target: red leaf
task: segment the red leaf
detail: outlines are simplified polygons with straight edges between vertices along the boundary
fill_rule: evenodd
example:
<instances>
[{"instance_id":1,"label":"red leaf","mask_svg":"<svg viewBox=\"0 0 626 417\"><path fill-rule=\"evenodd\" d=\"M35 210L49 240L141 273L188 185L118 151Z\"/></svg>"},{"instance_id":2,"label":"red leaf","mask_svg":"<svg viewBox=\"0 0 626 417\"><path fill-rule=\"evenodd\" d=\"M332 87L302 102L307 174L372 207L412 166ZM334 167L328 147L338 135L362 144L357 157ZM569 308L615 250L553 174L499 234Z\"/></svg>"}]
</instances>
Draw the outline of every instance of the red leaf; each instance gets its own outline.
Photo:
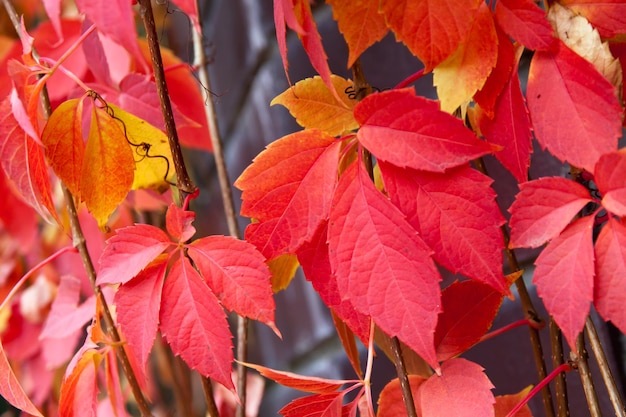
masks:
<instances>
[{"instance_id":1,"label":"red leaf","mask_svg":"<svg viewBox=\"0 0 626 417\"><path fill-rule=\"evenodd\" d=\"M1 342L0 343L0 395L8 402L15 407L23 411L36 416L43 417L41 413L30 400L22 388L18 380L10 366Z\"/></svg>"},{"instance_id":2,"label":"red leaf","mask_svg":"<svg viewBox=\"0 0 626 417\"><path fill-rule=\"evenodd\" d=\"M626 150L621 150L606 154L601 157L596 165L594 179L602 196L602 204L606 209L619 216L626 216Z\"/></svg>"},{"instance_id":3,"label":"red leaf","mask_svg":"<svg viewBox=\"0 0 626 417\"><path fill-rule=\"evenodd\" d=\"M108 284L125 283L133 278L172 243L167 235L162 230L150 225L139 224L116 230L116 234L107 240L107 244L100 258L100 269L97 279L97 285Z\"/></svg>"},{"instance_id":4,"label":"red leaf","mask_svg":"<svg viewBox=\"0 0 626 417\"><path fill-rule=\"evenodd\" d=\"M424 64L428 72L454 52L467 34L476 15L480 1L474 0L433 0L418 2L407 0L394 0L381 3L381 11L384 15L389 26L396 35L396 39L403 42Z\"/></svg>"},{"instance_id":5,"label":"red leaf","mask_svg":"<svg viewBox=\"0 0 626 417\"><path fill-rule=\"evenodd\" d=\"M227 309L249 318L263 322L273 329L276 334L281 335L274 323L274 313L275 307L270 279L271 275L263 257L251 243L230 237L220 236L209 236L196 240L187 246L189 255L213 292Z\"/></svg>"},{"instance_id":6,"label":"red leaf","mask_svg":"<svg viewBox=\"0 0 626 417\"><path fill-rule=\"evenodd\" d=\"M270 144L241 175L234 184L243 191L241 214L256 219L259 223L251 223L246 230L246 240L254 244L266 258L271 259L285 253L293 253L306 241L311 239L322 220L328 216L333 192L336 186L337 166L340 143L321 131L313 130L305 130L284 137Z\"/></svg>"},{"instance_id":7,"label":"red leaf","mask_svg":"<svg viewBox=\"0 0 626 417\"><path fill-rule=\"evenodd\" d=\"M3 169L0 169L0 193L3 197L0 201L0 227L6 231L9 235L19 243L20 250L24 253L29 253L35 240L38 235L38 218L36 212L18 196L5 174ZM5 282L1 279L2 274L0 272L0 281Z\"/></svg>"},{"instance_id":8,"label":"red leaf","mask_svg":"<svg viewBox=\"0 0 626 417\"><path fill-rule=\"evenodd\" d=\"M533 278L533 282L537 287L537 293L541 297L548 312L559 326L571 347L575 349L576 338L582 329L589 311L593 295L594 259L592 236L594 216L587 216L572 223L543 250L535 262L536 268Z\"/></svg>"},{"instance_id":9,"label":"red leaf","mask_svg":"<svg viewBox=\"0 0 626 417\"><path fill-rule=\"evenodd\" d=\"M577 213L588 203L592 201L588 191L584 186L568 179L557 177L548 177L520 184L520 191L517 195L515 201L510 208L511 216L510 224L511 230L511 239L509 243L510 248L526 247L535 248L559 235Z\"/></svg>"},{"instance_id":10,"label":"red leaf","mask_svg":"<svg viewBox=\"0 0 626 417\"><path fill-rule=\"evenodd\" d=\"M96 300L95 295L89 298L79 305L81 284L80 280L71 276L62 276L57 291L57 295L53 302L44 327L39 338L66 338L83 329L86 324L92 319L96 310Z\"/></svg>"},{"instance_id":11,"label":"red leaf","mask_svg":"<svg viewBox=\"0 0 626 417\"><path fill-rule=\"evenodd\" d=\"M160 328L163 335L175 354L181 356L191 369L197 370L201 375L211 378L234 391L234 387L231 377L231 366L233 358L231 335L224 311L213 293L191 265L187 257L183 257L174 263L164 284L162 296L162 305L160 311Z\"/></svg>"},{"instance_id":12,"label":"red leaf","mask_svg":"<svg viewBox=\"0 0 626 417\"><path fill-rule=\"evenodd\" d=\"M378 412L377 417L403 417L407 416L407 410L403 398L400 383L398 378L395 378L386 385L381 392L378 401ZM410 388L414 399L418 397L418 389L422 382L426 380L424 377L416 375L408 375Z\"/></svg>"},{"instance_id":13,"label":"red leaf","mask_svg":"<svg viewBox=\"0 0 626 417\"><path fill-rule=\"evenodd\" d=\"M351 380L337 380L315 377L305 376L289 372L275 370L259 365L248 363L244 363L244 365L257 371L262 375L284 386L306 392L322 394L328 394L333 393L343 386L344 384L358 382Z\"/></svg>"},{"instance_id":14,"label":"red leaf","mask_svg":"<svg viewBox=\"0 0 626 417\"><path fill-rule=\"evenodd\" d=\"M622 110L617 98L615 87L588 62L559 41L555 52L537 51L531 60L527 91L527 100L536 137L543 148L548 150L559 159L593 172L594 166L601 155L617 149L617 142L621 135L621 118Z\"/></svg>"},{"instance_id":15,"label":"red leaf","mask_svg":"<svg viewBox=\"0 0 626 417\"><path fill-rule=\"evenodd\" d=\"M386 188L393 203L406 215L407 219L433 251L435 260L455 273L459 272L466 276L489 285L502 293L508 293L508 288L502 272L502 253L504 242L500 226L505 223L495 199L496 195L490 185L494 181L466 165L441 174L397 168L390 164L379 163Z\"/></svg>"},{"instance_id":16,"label":"red leaf","mask_svg":"<svg viewBox=\"0 0 626 417\"><path fill-rule=\"evenodd\" d=\"M88 349L82 356L72 371L62 383L59 402L59 411L60 415L70 417L96 417L96 412L97 396L99 391L96 372L102 357L95 349Z\"/></svg>"},{"instance_id":17,"label":"red leaf","mask_svg":"<svg viewBox=\"0 0 626 417\"><path fill-rule=\"evenodd\" d=\"M418 389L417 403L419 408L418 412L421 417L453 416L458 417L493 416L495 399L491 391L493 385L483 372L483 368L474 363L462 358L456 358L443 362L441 370L441 376L434 374L427 380L422 383Z\"/></svg>"},{"instance_id":18,"label":"red leaf","mask_svg":"<svg viewBox=\"0 0 626 417\"><path fill-rule=\"evenodd\" d=\"M117 310L117 321L121 328L123 335L139 364L140 371L144 376L149 355L154 343L159 322L159 312L161 304L162 292L167 264L164 260L151 264L139 273L136 278L120 286L115 295L115 303Z\"/></svg>"},{"instance_id":19,"label":"red leaf","mask_svg":"<svg viewBox=\"0 0 626 417\"><path fill-rule=\"evenodd\" d=\"M169 207L166 216L166 228L171 237L180 242L186 242L196 233L196 229L191 224L195 218L195 213L181 209L176 204L172 203Z\"/></svg>"},{"instance_id":20,"label":"red leaf","mask_svg":"<svg viewBox=\"0 0 626 417\"><path fill-rule=\"evenodd\" d=\"M413 89L401 89L370 95L355 106L355 117L362 126L357 134L358 140L380 160L389 162L397 166L437 172L442 172L449 168L460 165L491 152L489 145L479 139L463 125L462 121L440 110L437 102L416 96Z\"/></svg>"},{"instance_id":21,"label":"red leaf","mask_svg":"<svg viewBox=\"0 0 626 417\"><path fill-rule=\"evenodd\" d=\"M503 296L486 285L472 281L454 282L443 291L441 302L443 311L439 316L435 336L435 343L438 360L443 362L464 352L478 342L485 333L489 330L502 302Z\"/></svg>"},{"instance_id":22,"label":"red leaf","mask_svg":"<svg viewBox=\"0 0 626 417\"><path fill-rule=\"evenodd\" d=\"M496 2L495 15L497 21L500 26L507 34L527 48L533 50L548 50L555 46L556 40L553 33L554 31L546 17L546 12L539 7L533 0L503 0Z\"/></svg>"},{"instance_id":23,"label":"red leaf","mask_svg":"<svg viewBox=\"0 0 626 417\"><path fill-rule=\"evenodd\" d=\"M489 142L502 147L501 151L495 153L495 157L500 161L505 168L511 172L518 182L522 183L528 180L528 169L530 165L530 158L532 151L532 138L530 118L521 89L518 72L518 64L521 50L520 49L510 79L505 86L503 91L496 103L494 110L493 119L483 114L479 119L480 131Z\"/></svg>"},{"instance_id":24,"label":"red leaf","mask_svg":"<svg viewBox=\"0 0 626 417\"><path fill-rule=\"evenodd\" d=\"M626 312L624 308L626 304L626 295L624 291L626 287L626 227L618 220L611 218L599 234L595 245L596 267L596 276L594 288L594 305L604 319L609 320L623 332L626 332Z\"/></svg>"},{"instance_id":25,"label":"red leaf","mask_svg":"<svg viewBox=\"0 0 626 417\"><path fill-rule=\"evenodd\" d=\"M342 417L342 407L344 392L335 392L331 393L320 394L299 398L293 401L278 411L281 414L285 417Z\"/></svg>"},{"instance_id":26,"label":"red leaf","mask_svg":"<svg viewBox=\"0 0 626 417\"><path fill-rule=\"evenodd\" d=\"M570 8L575 12L584 16L598 29L602 37L609 38L613 37L619 34L626 33L626 3L622 0L562 0L560 3Z\"/></svg>"},{"instance_id":27,"label":"red leaf","mask_svg":"<svg viewBox=\"0 0 626 417\"><path fill-rule=\"evenodd\" d=\"M342 298L350 299L356 309L372 318L380 328L391 336L396 336L419 354L434 368L438 368L434 349L433 336L440 307L439 274L430 257L429 249L397 208L376 189L363 167L358 163L351 166L340 179L331 210L328 235L330 259Z\"/></svg>"}]
</instances>

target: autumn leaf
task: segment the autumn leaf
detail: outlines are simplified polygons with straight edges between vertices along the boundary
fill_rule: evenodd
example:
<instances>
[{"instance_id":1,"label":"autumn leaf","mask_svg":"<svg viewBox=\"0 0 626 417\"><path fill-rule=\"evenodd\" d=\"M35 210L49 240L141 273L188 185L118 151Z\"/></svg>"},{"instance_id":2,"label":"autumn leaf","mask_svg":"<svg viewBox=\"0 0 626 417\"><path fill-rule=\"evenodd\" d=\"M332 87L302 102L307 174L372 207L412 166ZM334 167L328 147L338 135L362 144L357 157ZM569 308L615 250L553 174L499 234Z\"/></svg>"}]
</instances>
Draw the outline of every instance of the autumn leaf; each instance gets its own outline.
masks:
<instances>
[{"instance_id":1,"label":"autumn leaf","mask_svg":"<svg viewBox=\"0 0 626 417\"><path fill-rule=\"evenodd\" d=\"M59 403L59 414L65 416L94 416L97 402L97 397L99 390L97 382L97 370L103 356L94 349L86 350L73 368L70 374L66 376L61 388Z\"/></svg>"},{"instance_id":2,"label":"autumn leaf","mask_svg":"<svg viewBox=\"0 0 626 417\"><path fill-rule=\"evenodd\" d=\"M300 265L295 254L284 254L267 262L268 267L272 276L271 278L272 290L275 294L276 293L287 288L294 277Z\"/></svg>"},{"instance_id":3,"label":"autumn leaf","mask_svg":"<svg viewBox=\"0 0 626 417\"><path fill-rule=\"evenodd\" d=\"M495 6L495 18L499 25L509 36L529 49L534 50L549 50L555 46L556 40L553 34L553 30L546 18L546 12L539 7L533 0L499 0Z\"/></svg>"},{"instance_id":4,"label":"autumn leaf","mask_svg":"<svg viewBox=\"0 0 626 417\"><path fill-rule=\"evenodd\" d=\"M541 297L548 312L554 319L561 329L571 348L575 350L576 338L582 329L590 309L590 304L593 299L594 255L592 235L594 216L587 216L573 222L559 235L550 241L549 245L541 252L535 263L536 267L532 282L537 286L537 293Z\"/></svg>"},{"instance_id":5,"label":"autumn leaf","mask_svg":"<svg viewBox=\"0 0 626 417\"><path fill-rule=\"evenodd\" d=\"M6 354L1 342L0 343L0 374L1 378L0 387L0 395L9 403L20 410L38 417L44 417L41 413L31 401L26 394L20 384L8 361Z\"/></svg>"},{"instance_id":6,"label":"autumn leaf","mask_svg":"<svg viewBox=\"0 0 626 417\"><path fill-rule=\"evenodd\" d=\"M626 33L626 4L621 0L561 0L561 4L568 7L578 14L587 18L599 31L602 37L609 38L621 33Z\"/></svg>"},{"instance_id":7,"label":"autumn leaf","mask_svg":"<svg viewBox=\"0 0 626 417\"><path fill-rule=\"evenodd\" d=\"M525 247L535 248L552 239L561 233L579 211L588 203L592 201L588 191L584 186L568 179L556 177L548 177L520 184L520 191L517 195L515 201L510 208L511 216L510 224L511 232L510 248Z\"/></svg>"},{"instance_id":8,"label":"autumn leaf","mask_svg":"<svg viewBox=\"0 0 626 417\"><path fill-rule=\"evenodd\" d=\"M174 240L182 243L188 241L196 233L196 229L192 224L195 219L195 213L191 211L185 210L179 207L175 204L171 203L168 208L166 215L166 229L170 235Z\"/></svg>"},{"instance_id":9,"label":"autumn leaf","mask_svg":"<svg viewBox=\"0 0 626 417\"><path fill-rule=\"evenodd\" d=\"M403 417L407 416L407 410L403 398L400 383L398 378L395 378L385 385L379 396L378 403L378 410L377 417ZM427 379L418 375L408 375L409 385L414 399L417 398L419 385Z\"/></svg>"},{"instance_id":10,"label":"autumn leaf","mask_svg":"<svg viewBox=\"0 0 626 417\"><path fill-rule=\"evenodd\" d=\"M433 82L436 87L442 110L448 113L452 113L459 107L470 99L485 83L496 64L498 52L498 39L492 15L490 10L486 3L482 3L474 20L464 40L458 47L455 52L434 68Z\"/></svg>"},{"instance_id":11,"label":"autumn leaf","mask_svg":"<svg viewBox=\"0 0 626 417\"><path fill-rule=\"evenodd\" d=\"M480 1L476 0L433 0L417 2L409 0L394 0L381 3L381 10L389 26L396 36L397 40L402 42L424 63L427 72L431 70L451 55L466 38L477 12Z\"/></svg>"},{"instance_id":12,"label":"autumn leaf","mask_svg":"<svg viewBox=\"0 0 626 417\"><path fill-rule=\"evenodd\" d=\"M602 154L617 149L617 141L621 136L621 118L622 110L617 99L615 87L588 62L559 41L555 51L537 51L531 62L527 90L527 100L535 135L542 147L547 149L560 160L592 172L595 164Z\"/></svg>"},{"instance_id":13,"label":"autumn leaf","mask_svg":"<svg viewBox=\"0 0 626 417\"><path fill-rule=\"evenodd\" d=\"M342 417L342 405L345 392L334 392L330 393L318 394L300 398L294 400L278 411L283 417Z\"/></svg>"},{"instance_id":14,"label":"autumn leaf","mask_svg":"<svg viewBox=\"0 0 626 417\"><path fill-rule=\"evenodd\" d=\"M174 353L179 356L188 364L190 368L198 371L202 375L213 379L233 391L234 387L231 377L231 366L233 359L231 335L225 314L217 298L192 266L186 257L182 257L175 262L168 275L163 288L162 301L159 318L161 332Z\"/></svg>"},{"instance_id":15,"label":"autumn leaf","mask_svg":"<svg viewBox=\"0 0 626 417\"><path fill-rule=\"evenodd\" d=\"M401 167L409 167L414 169L438 172L460 165L491 152L489 145L479 139L468 129L464 126L462 121L440 110L437 102L416 96L413 89L401 89L372 94L358 103L354 110L356 120L362 125L356 136L360 143L379 159Z\"/></svg>"},{"instance_id":16,"label":"autumn leaf","mask_svg":"<svg viewBox=\"0 0 626 417\"><path fill-rule=\"evenodd\" d=\"M327 394L335 392L345 384L359 382L355 380L337 380L301 375L290 372L274 370L260 365L241 362L246 366L255 370L265 377L270 379L284 386L306 392L321 394Z\"/></svg>"},{"instance_id":17,"label":"autumn leaf","mask_svg":"<svg viewBox=\"0 0 626 417\"><path fill-rule=\"evenodd\" d=\"M491 391L494 387L487 377L483 372L483 368L474 363L462 358L454 358L443 363L441 369L441 375L434 374L419 386L416 400L419 415L423 417L455 416L460 417L494 416L493 406L495 399Z\"/></svg>"},{"instance_id":18,"label":"autumn leaf","mask_svg":"<svg viewBox=\"0 0 626 417\"><path fill-rule=\"evenodd\" d=\"M328 3L332 5L334 19L336 20L340 31L343 35L348 45L349 52L347 66L349 69L361 54L373 44L381 40L387 34L388 30L384 17L379 13L379 0L329 0Z\"/></svg>"},{"instance_id":19,"label":"autumn leaf","mask_svg":"<svg viewBox=\"0 0 626 417\"><path fill-rule=\"evenodd\" d=\"M240 176L234 185L243 191L241 214L259 221L247 227L245 233L246 240L255 245L268 260L285 253L294 253L306 240L310 239L323 219L328 216L332 195L336 185L338 155L340 143L319 130L306 130L285 136L269 145Z\"/></svg>"},{"instance_id":20,"label":"autumn leaf","mask_svg":"<svg viewBox=\"0 0 626 417\"><path fill-rule=\"evenodd\" d=\"M40 335L40 339L49 338L68 338L77 332L82 330L87 323L93 318L96 307L96 300L95 296L90 297L80 303L80 280L71 276L61 276L56 296L52 304L46 320L45 325Z\"/></svg>"},{"instance_id":21,"label":"autumn leaf","mask_svg":"<svg viewBox=\"0 0 626 417\"><path fill-rule=\"evenodd\" d=\"M624 175L626 171L626 152L624 149L606 154L601 157L596 165L594 174L594 179L602 196L602 205L608 210L614 214L621 216L626 215L626 183Z\"/></svg>"},{"instance_id":22,"label":"autumn leaf","mask_svg":"<svg viewBox=\"0 0 626 417\"><path fill-rule=\"evenodd\" d=\"M401 169L383 162L379 163L387 191L392 201L407 217L408 222L419 232L421 237L434 252L433 257L438 263L451 270L491 286L501 293L508 293L508 286L505 281L502 270L502 259L503 239L500 226L505 223L495 199L495 192L490 187L492 180L467 165L452 169L443 174L405 169Z\"/></svg>"},{"instance_id":23,"label":"autumn leaf","mask_svg":"<svg viewBox=\"0 0 626 417\"><path fill-rule=\"evenodd\" d=\"M351 81L332 74L331 79L336 91L341 92L342 101L340 104L320 77L307 78L298 82L273 99L270 105L280 104L286 107L299 124L306 129L318 129L331 136L339 136L344 133L358 128L358 124L354 119L352 109L356 102L350 99L348 95L344 93L347 88L353 86Z\"/></svg>"},{"instance_id":24,"label":"autumn leaf","mask_svg":"<svg viewBox=\"0 0 626 417\"><path fill-rule=\"evenodd\" d=\"M396 336L419 354L434 368L438 368L434 349L433 336L440 307L439 298L439 274L430 257L430 251L398 209L376 189L362 166L357 161L341 176L331 208L328 233L330 261L342 298L350 299L356 309L365 315L369 315L380 328L391 336Z\"/></svg>"},{"instance_id":25,"label":"autumn leaf","mask_svg":"<svg viewBox=\"0 0 626 417\"><path fill-rule=\"evenodd\" d=\"M495 411L495 417L507 417L509 412L518 404L530 393L532 386L528 386L516 394L504 395L499 395L495 397L496 402L494 407ZM533 417L530 409L528 405L525 405L522 409L515 414L515 417Z\"/></svg>"}]
</instances>

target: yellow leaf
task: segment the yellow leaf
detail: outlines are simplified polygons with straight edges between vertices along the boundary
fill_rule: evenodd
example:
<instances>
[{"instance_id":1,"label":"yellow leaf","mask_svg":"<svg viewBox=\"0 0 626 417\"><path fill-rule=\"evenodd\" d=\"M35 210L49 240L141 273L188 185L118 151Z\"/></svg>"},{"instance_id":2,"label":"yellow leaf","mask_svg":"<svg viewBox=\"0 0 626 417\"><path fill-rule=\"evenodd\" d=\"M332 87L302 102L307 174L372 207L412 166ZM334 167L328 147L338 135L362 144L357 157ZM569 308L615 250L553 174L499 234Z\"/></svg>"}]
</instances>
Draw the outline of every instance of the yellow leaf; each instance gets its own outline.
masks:
<instances>
[{"instance_id":1,"label":"yellow leaf","mask_svg":"<svg viewBox=\"0 0 626 417\"><path fill-rule=\"evenodd\" d=\"M118 121L111 117L105 109L97 107L94 101L91 121L82 168L82 179L80 187L81 198L102 229L105 226L109 216L125 198L133 182L135 163L131 149L127 142L126 137Z\"/></svg>"},{"instance_id":2,"label":"yellow leaf","mask_svg":"<svg viewBox=\"0 0 626 417\"><path fill-rule=\"evenodd\" d=\"M273 293L276 293L284 289L286 289L293 278L299 265L296 255L290 254L285 254L271 260L267 264L272 275L271 280Z\"/></svg>"},{"instance_id":3,"label":"yellow leaf","mask_svg":"<svg viewBox=\"0 0 626 417\"><path fill-rule=\"evenodd\" d=\"M484 84L497 62L497 50L498 40L491 12L486 4L482 2L478 13L465 40L452 55L433 69L434 81L441 104L441 110L452 113L460 106L471 98Z\"/></svg>"},{"instance_id":4,"label":"yellow leaf","mask_svg":"<svg viewBox=\"0 0 626 417\"><path fill-rule=\"evenodd\" d=\"M287 108L298 124L305 128L319 129L332 136L338 136L348 131L356 129L359 125L354 118L352 110L357 100L351 100L345 90L352 86L352 82L335 75L331 75L332 82L337 92L341 96L343 105L340 104L321 78L318 76L301 80L272 100L271 105L280 104Z\"/></svg>"},{"instance_id":5,"label":"yellow leaf","mask_svg":"<svg viewBox=\"0 0 626 417\"><path fill-rule=\"evenodd\" d=\"M169 186L168 182L174 182L175 172L170 148L167 136L160 129L112 104L108 104L114 118L118 120L122 129L125 130L127 142L131 148L136 165L136 169L131 189L143 189L150 188L161 192L166 190Z\"/></svg>"}]
</instances>

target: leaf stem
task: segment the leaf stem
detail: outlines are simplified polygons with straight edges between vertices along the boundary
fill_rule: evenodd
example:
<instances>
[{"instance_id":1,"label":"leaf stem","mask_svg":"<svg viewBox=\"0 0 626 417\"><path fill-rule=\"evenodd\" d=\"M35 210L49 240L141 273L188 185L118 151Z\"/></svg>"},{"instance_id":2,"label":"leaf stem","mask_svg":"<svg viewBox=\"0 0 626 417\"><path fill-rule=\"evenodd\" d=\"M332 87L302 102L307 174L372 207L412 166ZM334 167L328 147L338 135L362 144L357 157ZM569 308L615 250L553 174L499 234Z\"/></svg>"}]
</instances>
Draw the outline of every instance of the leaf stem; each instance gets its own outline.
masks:
<instances>
[{"instance_id":1,"label":"leaf stem","mask_svg":"<svg viewBox=\"0 0 626 417\"><path fill-rule=\"evenodd\" d=\"M395 86L393 89L400 89L405 87L421 78L424 74L425 71L423 67L422 69L410 75Z\"/></svg>"},{"instance_id":2,"label":"leaf stem","mask_svg":"<svg viewBox=\"0 0 626 417\"><path fill-rule=\"evenodd\" d=\"M557 325L551 317L550 320L550 333L552 352L552 364L555 369L564 363L564 357L562 345L562 333ZM558 374L555 379L555 392L557 407L557 413L558 417L569 417L569 409L566 385L566 380L564 374Z\"/></svg>"},{"instance_id":3,"label":"leaf stem","mask_svg":"<svg viewBox=\"0 0 626 417\"><path fill-rule=\"evenodd\" d=\"M610 369L606 356L599 338L594 324L590 317L587 317L585 325L585 331L588 338L591 349L593 352L599 366L600 372L608 391L609 397L614 409L616 417L626 417L626 414L621 396Z\"/></svg>"},{"instance_id":4,"label":"leaf stem","mask_svg":"<svg viewBox=\"0 0 626 417\"><path fill-rule=\"evenodd\" d=\"M375 415L373 405L373 401L371 389L371 377L373 368L374 348L375 330L375 326L374 322L370 319L370 333L368 343L368 351L366 367L365 375L363 379L366 398L371 411L371 415Z\"/></svg>"},{"instance_id":5,"label":"leaf stem","mask_svg":"<svg viewBox=\"0 0 626 417\"><path fill-rule=\"evenodd\" d=\"M541 390L551 382L555 377L563 372L567 372L571 370L571 366L568 364L562 364L554 370L537 384L520 403L519 403L508 413L506 417L512 417L525 405Z\"/></svg>"},{"instance_id":6,"label":"leaf stem","mask_svg":"<svg viewBox=\"0 0 626 417\"><path fill-rule=\"evenodd\" d=\"M156 86L160 101L165 126L177 176L177 187L181 195L180 201L184 200L185 194L194 194L197 190L197 188L189 176L186 168L179 141L164 71L152 8L150 0L138 0L140 7L140 14L142 18L145 29L151 56Z\"/></svg>"},{"instance_id":7,"label":"leaf stem","mask_svg":"<svg viewBox=\"0 0 626 417\"><path fill-rule=\"evenodd\" d=\"M538 330L539 330L546 326L544 322L540 322L526 318L525 318L504 326L496 330L490 332L482 336L479 342L491 339L515 328L526 325Z\"/></svg>"},{"instance_id":8,"label":"leaf stem","mask_svg":"<svg viewBox=\"0 0 626 417\"><path fill-rule=\"evenodd\" d=\"M601 417L602 415L598 400L597 394L595 389L587 359L589 357L585 346L583 333L580 333L576 340L576 352L571 351L570 354L578 369L587 401L590 414L591 417Z\"/></svg>"}]
</instances>

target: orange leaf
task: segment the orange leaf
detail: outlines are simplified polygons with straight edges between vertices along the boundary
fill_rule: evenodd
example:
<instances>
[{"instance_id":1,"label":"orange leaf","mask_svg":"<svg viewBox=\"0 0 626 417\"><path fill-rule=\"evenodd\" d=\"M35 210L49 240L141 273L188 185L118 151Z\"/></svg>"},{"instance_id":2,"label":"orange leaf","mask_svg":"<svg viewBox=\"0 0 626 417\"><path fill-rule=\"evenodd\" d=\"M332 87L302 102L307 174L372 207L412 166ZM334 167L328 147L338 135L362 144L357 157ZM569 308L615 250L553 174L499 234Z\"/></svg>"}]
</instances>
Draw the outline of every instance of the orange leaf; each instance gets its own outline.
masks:
<instances>
[{"instance_id":1,"label":"orange leaf","mask_svg":"<svg viewBox=\"0 0 626 417\"><path fill-rule=\"evenodd\" d=\"M377 417L400 417L407 416L407 411L403 399L400 383L398 378L397 378L390 381L383 389L380 394L378 401L378 412ZM417 375L409 375L409 384L414 398L417 398L419 385L427 379Z\"/></svg>"},{"instance_id":2,"label":"orange leaf","mask_svg":"<svg viewBox=\"0 0 626 417\"><path fill-rule=\"evenodd\" d=\"M355 61L361 54L365 50L374 43L379 41L387 34L388 30L384 17L378 13L379 5L379 0L330 0L327 2L332 5L334 18L337 22L340 31L343 35L348 45L349 52L347 68L351 67Z\"/></svg>"},{"instance_id":3,"label":"orange leaf","mask_svg":"<svg viewBox=\"0 0 626 417\"><path fill-rule=\"evenodd\" d=\"M503 417L507 416L510 411L519 403L526 397L532 388L532 386L528 386L519 392L515 394L495 396L496 403L494 407L495 409L495 417ZM515 417L532 417L532 413L527 404L522 409L515 414Z\"/></svg>"},{"instance_id":4,"label":"orange leaf","mask_svg":"<svg viewBox=\"0 0 626 417\"><path fill-rule=\"evenodd\" d=\"M272 100L271 105L280 104L286 107L299 124L305 128L312 128L319 129L332 136L339 136L345 132L358 128L358 124L354 118L352 109L357 102L350 99L347 94L343 94L347 88L353 85L351 81L332 74L331 79L336 92L341 95L343 106L338 102L333 94L319 76L302 80L282 93Z\"/></svg>"},{"instance_id":5,"label":"orange leaf","mask_svg":"<svg viewBox=\"0 0 626 417\"><path fill-rule=\"evenodd\" d=\"M570 8L576 13L586 17L598 30L603 37L608 38L615 36L617 34L626 32L626 3L622 0L562 0L560 3Z\"/></svg>"},{"instance_id":6,"label":"orange leaf","mask_svg":"<svg viewBox=\"0 0 626 417\"><path fill-rule=\"evenodd\" d=\"M471 27L481 0L428 0L424 1L402 0L391 0L382 3L382 11L389 26L395 34L397 39L405 44L424 64L428 72L451 55L464 40Z\"/></svg>"},{"instance_id":7,"label":"orange leaf","mask_svg":"<svg viewBox=\"0 0 626 417\"><path fill-rule=\"evenodd\" d=\"M491 11L484 2L480 8L466 39L455 52L433 70L434 74L434 83L437 88L437 92L441 102L441 109L450 113L467 101L483 86L496 64L498 52L498 39Z\"/></svg>"},{"instance_id":8,"label":"orange leaf","mask_svg":"<svg viewBox=\"0 0 626 417\"><path fill-rule=\"evenodd\" d=\"M83 355L76 364L71 373L64 381L61 388L59 403L59 411L60 415L69 417L76 416L86 416L93 415L96 408L98 390L96 370L102 358L100 354L94 349L88 349Z\"/></svg>"}]
</instances>

